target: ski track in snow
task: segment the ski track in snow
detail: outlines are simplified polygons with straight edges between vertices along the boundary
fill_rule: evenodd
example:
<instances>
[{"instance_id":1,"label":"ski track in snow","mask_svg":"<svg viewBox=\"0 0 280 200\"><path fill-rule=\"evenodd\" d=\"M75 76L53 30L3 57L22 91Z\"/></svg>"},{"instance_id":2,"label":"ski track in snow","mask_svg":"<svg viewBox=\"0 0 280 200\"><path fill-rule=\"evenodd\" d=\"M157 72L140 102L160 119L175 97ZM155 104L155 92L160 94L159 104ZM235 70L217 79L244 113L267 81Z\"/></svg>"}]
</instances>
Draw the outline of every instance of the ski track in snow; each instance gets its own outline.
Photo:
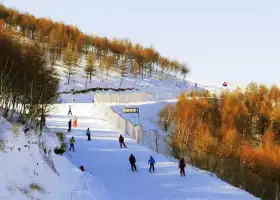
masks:
<instances>
[{"instance_id":1,"label":"ski track in snow","mask_svg":"<svg viewBox=\"0 0 280 200\"><path fill-rule=\"evenodd\" d=\"M92 191L92 193L99 194L98 200L172 200L229 200L234 199L243 200L257 199L246 192L233 187L222 181L188 167L186 169L186 177L180 177L177 163L169 161L164 156L151 151L145 147L139 145L133 140L125 137L125 142L128 148L126 149L120 149L118 141L119 134L110 124L94 104L76 104L72 109L73 115L78 116L78 127L73 129L67 136L67 142L72 135L76 138L75 148L75 152L66 153L65 156L77 166L83 165L85 168L85 179L80 180L84 188L75 188L72 194L80 194L72 200L82 198L81 192ZM70 104L57 104L53 114L47 120L47 126L52 129L67 131L68 121L68 108ZM138 172L131 172L128 158L131 152L136 156ZM156 161L154 174L148 172L148 160L150 156L154 157ZM85 133L88 126L91 130L92 140L88 141ZM85 195L85 199L90 198L90 195Z\"/></svg>"}]
</instances>

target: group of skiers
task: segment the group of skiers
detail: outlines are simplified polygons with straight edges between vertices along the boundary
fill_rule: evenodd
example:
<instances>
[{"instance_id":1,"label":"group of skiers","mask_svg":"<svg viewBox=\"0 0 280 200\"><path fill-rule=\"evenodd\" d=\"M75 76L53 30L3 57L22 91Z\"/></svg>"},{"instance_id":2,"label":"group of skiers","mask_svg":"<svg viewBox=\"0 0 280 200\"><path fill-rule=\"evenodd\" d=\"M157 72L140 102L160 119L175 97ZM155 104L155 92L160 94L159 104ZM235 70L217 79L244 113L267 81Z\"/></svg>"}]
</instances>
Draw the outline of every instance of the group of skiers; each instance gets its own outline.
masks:
<instances>
[{"instance_id":1,"label":"group of skiers","mask_svg":"<svg viewBox=\"0 0 280 200\"><path fill-rule=\"evenodd\" d=\"M70 150L75 151L75 146L74 148L75 140L74 136L72 136L69 141L70 145L69 151L72 151ZM92 140L91 139L91 135L89 127L86 131L86 134L88 138L88 141Z\"/></svg>"},{"instance_id":2,"label":"group of skiers","mask_svg":"<svg viewBox=\"0 0 280 200\"><path fill-rule=\"evenodd\" d=\"M134 172L138 171L137 170L136 165L136 160L135 156L131 153L131 155L129 157L129 161L131 166L131 170ZM185 158L181 158L179 162L179 166L180 172L181 177L185 176L185 169L186 165L184 159ZM156 163L154 158L151 155L149 160L148 161L149 166L150 164L149 171L149 172L153 172L154 174L155 170L155 163Z\"/></svg>"},{"instance_id":3,"label":"group of skiers","mask_svg":"<svg viewBox=\"0 0 280 200\"><path fill-rule=\"evenodd\" d=\"M131 166L131 170L134 172L137 172L136 161L136 160L135 156L131 153L129 157L129 162ZM181 160L180 158L179 164L180 174L182 177L185 176L185 169L186 165L183 157ZM149 171L149 172L154 173L155 171L155 165L156 161L155 160L151 155L148 161L149 166L150 164ZM69 151L75 151L74 145L75 143L75 138L72 136L70 139L70 146ZM124 142L124 137L120 134L119 138L120 148L123 148L123 145L126 149L127 147ZM88 141L92 140L91 139L91 133L89 127L86 131L86 134L88 138Z\"/></svg>"},{"instance_id":4,"label":"group of skiers","mask_svg":"<svg viewBox=\"0 0 280 200\"><path fill-rule=\"evenodd\" d=\"M68 122L68 132L70 132L72 127L72 119L70 118ZM73 127L76 128L77 128L77 116L75 115L73 119ZM68 116L71 116L69 115L73 116L70 104L69 107Z\"/></svg>"},{"instance_id":5,"label":"group of skiers","mask_svg":"<svg viewBox=\"0 0 280 200\"><path fill-rule=\"evenodd\" d=\"M131 170L134 172L137 172L136 161L136 160L135 156L131 153L129 157L129 162L131 166ZM154 173L155 171L155 165L156 161L155 160L151 155L148 161L149 166L149 172ZM180 158L179 164L180 174L182 177L185 176L185 169L186 165L183 157L181 160ZM119 140L120 148L127 148L126 144L124 142L124 137L120 133ZM70 146L69 151L71 151L71 149L74 153L75 149L74 145L75 143L75 138L72 136L70 139ZM91 133L89 128L87 128L86 133L88 142L89 141L91 140ZM72 120L71 117L68 123L68 132L72 131L71 130L72 124ZM74 116L73 125L73 127L77 127L77 118L78 117ZM68 116L73 116L72 109L71 111L71 107L69 104ZM72 98L72 106L74 106L74 102L75 102L74 98ZM80 167L81 171L84 171L84 167L82 166Z\"/></svg>"}]
</instances>

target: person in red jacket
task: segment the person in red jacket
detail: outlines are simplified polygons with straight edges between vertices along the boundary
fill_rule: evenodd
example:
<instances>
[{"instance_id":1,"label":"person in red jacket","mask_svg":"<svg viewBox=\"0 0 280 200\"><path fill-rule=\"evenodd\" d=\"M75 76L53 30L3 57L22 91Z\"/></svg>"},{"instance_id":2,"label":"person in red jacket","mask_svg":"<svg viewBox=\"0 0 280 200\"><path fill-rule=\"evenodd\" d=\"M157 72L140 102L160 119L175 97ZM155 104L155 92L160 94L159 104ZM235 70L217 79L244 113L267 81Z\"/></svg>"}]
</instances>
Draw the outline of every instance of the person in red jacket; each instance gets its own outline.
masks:
<instances>
[{"instance_id":1,"label":"person in red jacket","mask_svg":"<svg viewBox=\"0 0 280 200\"><path fill-rule=\"evenodd\" d=\"M180 162L179 160L179 165L181 177L185 176L185 167L186 167L185 163L184 158L181 158Z\"/></svg>"}]
</instances>

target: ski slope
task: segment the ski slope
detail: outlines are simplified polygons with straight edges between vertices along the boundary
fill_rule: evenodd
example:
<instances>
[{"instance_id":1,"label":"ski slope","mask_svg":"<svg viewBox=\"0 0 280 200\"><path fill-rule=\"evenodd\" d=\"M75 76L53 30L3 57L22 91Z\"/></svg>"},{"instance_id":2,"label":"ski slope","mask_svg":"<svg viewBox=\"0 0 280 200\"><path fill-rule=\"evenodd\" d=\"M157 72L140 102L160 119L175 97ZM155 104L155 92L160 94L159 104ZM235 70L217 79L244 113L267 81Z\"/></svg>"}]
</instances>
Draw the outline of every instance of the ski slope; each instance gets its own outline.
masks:
<instances>
[{"instance_id":1,"label":"ski slope","mask_svg":"<svg viewBox=\"0 0 280 200\"><path fill-rule=\"evenodd\" d=\"M135 141L125 137L125 142L128 148L126 149L120 149L118 141L119 133L113 128L105 117L99 112L98 107L93 104L76 104L72 109L73 115L76 115L78 119L78 127L73 129L67 136L67 141L72 136L76 138L75 148L76 152L68 152L64 155L77 166L83 165L86 171L93 175L99 181L99 187L95 191L101 190L106 191L106 195L99 200L111 199L116 200L180 200L186 199L191 200L245 200L256 199L255 197L220 180L212 177L207 174L189 167L186 168L186 177L180 177L177 163L170 161L162 155L153 152L143 146L138 145ZM47 125L52 131L59 130L67 132L68 126L68 108L70 104L56 104L52 114L47 120ZM138 172L131 172L128 158L131 152L136 156ZM156 161L155 168L156 172L152 174L148 172L148 160L150 156L154 157ZM88 127L91 129L92 140L88 142L85 132ZM94 188L95 186L89 184L88 187Z\"/></svg>"}]
</instances>

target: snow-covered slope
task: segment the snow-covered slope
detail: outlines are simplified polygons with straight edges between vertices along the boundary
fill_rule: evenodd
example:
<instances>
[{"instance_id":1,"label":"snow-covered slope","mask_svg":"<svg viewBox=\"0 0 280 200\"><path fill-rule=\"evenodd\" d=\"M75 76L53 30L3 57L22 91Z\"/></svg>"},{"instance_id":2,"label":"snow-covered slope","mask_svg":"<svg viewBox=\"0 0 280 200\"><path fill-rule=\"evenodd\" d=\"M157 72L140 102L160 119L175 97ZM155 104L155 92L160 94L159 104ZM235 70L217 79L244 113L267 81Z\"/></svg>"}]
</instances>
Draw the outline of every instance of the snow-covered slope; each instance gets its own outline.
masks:
<instances>
[{"instance_id":1,"label":"snow-covered slope","mask_svg":"<svg viewBox=\"0 0 280 200\"><path fill-rule=\"evenodd\" d=\"M65 154L76 166L85 165L85 170L97 178L104 187L107 195L106 199L121 200L153 200L174 199L178 200L182 199L195 200L201 199L216 200L234 199L239 200L245 200L256 199L251 195L207 174L201 171L197 171L190 167L187 167L187 174L185 178L180 177L177 163L169 160L162 155L156 153L149 150L145 147L139 145L133 140L126 138L125 141L128 147L127 149L120 149L118 141L119 133L110 124L106 118L102 116L98 107L92 104L75 104L72 108L73 115L78 116L78 127L73 129L67 137L75 136L76 141L75 148L75 152ZM56 108L52 114L47 120L48 127L54 130L66 131L69 118L67 114L69 104L54 105ZM128 159L131 152L136 156L138 172L131 172ZM148 172L148 160L151 155L156 159L156 172L152 174ZM89 126L92 136L92 140L87 142L85 131Z\"/></svg>"},{"instance_id":2,"label":"snow-covered slope","mask_svg":"<svg viewBox=\"0 0 280 200\"><path fill-rule=\"evenodd\" d=\"M81 64L75 69L75 73L71 76L70 80L70 84L67 83L67 76L64 72L63 63L59 62L55 67L59 75L61 80L60 91L68 91L72 89L77 90L82 90L88 88L98 87L105 88L131 88L138 89L138 91L151 92L157 91L157 96L158 100L175 99L182 91L189 91L194 89L194 84L186 81L178 81L174 80L170 77L162 80L159 80L156 72L153 73L151 77L147 77L143 79L139 76L136 77L128 73L124 78L121 85L121 77L119 72L115 71L111 71L108 75L97 69L94 76L92 77L92 81L85 86L86 80L84 71L85 65L85 60L83 57ZM68 95L62 95L63 99L67 99ZM95 94L92 92L87 94L93 95Z\"/></svg>"},{"instance_id":3,"label":"snow-covered slope","mask_svg":"<svg viewBox=\"0 0 280 200\"><path fill-rule=\"evenodd\" d=\"M5 143L1 145L0 160L0 200L27 200L31 199L50 200L67 200L94 199L98 200L103 198L102 191L97 192L92 188L97 188L95 184L97 183L96 179L91 174L83 173L65 157L57 155L53 153L45 155L43 149L39 148L37 136L31 130L25 134L22 130L22 128L11 124L1 117L0 118L0 140ZM45 135L44 138L46 146L51 149L58 145L58 141L56 137ZM50 165L51 161L53 162L57 173L54 172Z\"/></svg>"},{"instance_id":4,"label":"snow-covered slope","mask_svg":"<svg viewBox=\"0 0 280 200\"><path fill-rule=\"evenodd\" d=\"M215 200L234 199L256 199L251 195L209 175L208 173L188 167L186 178L180 177L176 161L169 160L164 156L151 151L144 146L137 145L134 140L125 138L128 149L120 149L118 142L119 132L111 125L98 106L92 103L95 92L91 92L84 94L74 95L76 103L72 110L73 114L78 116L78 126L66 137L75 136L76 140L76 153L66 152L63 157L52 153L46 155L38 143L38 138L32 130L25 134L21 127L17 128L0 117L0 140L5 142L5 146L0 153L0 199L9 200L39 199L76 200L84 199L99 200L137 200L188 199L192 200L203 199ZM167 103L176 102L176 97L183 91L188 91L194 89L191 83L178 83L172 80L157 80L155 74L151 77L142 80L140 76L136 78L128 75L120 87L120 75L116 72L111 72L106 79L102 72L98 71L86 88L98 87L109 88L134 88L140 91L149 92L157 95L157 102L150 102L134 103L129 106L138 105L141 109L141 119L143 127L158 128L156 124L158 111ZM55 135L56 131L66 132L69 118L67 114L69 104L56 104L53 112L47 120L47 125L50 131L45 133L43 139L47 148L53 150L59 143ZM85 79L83 70L84 64L84 59L82 65L71 79L70 84L66 84L67 80L60 63L56 67L61 78L60 91L85 89ZM128 158L131 152L136 156L138 173L131 173ZM152 155L156 160L156 173L151 175L148 171L148 158ZM71 103L72 94L61 94L61 101ZM86 141L85 132L88 127L92 130L92 141ZM115 109L118 113L124 105L115 105ZM78 168L82 164L87 172L81 172Z\"/></svg>"}]
</instances>

